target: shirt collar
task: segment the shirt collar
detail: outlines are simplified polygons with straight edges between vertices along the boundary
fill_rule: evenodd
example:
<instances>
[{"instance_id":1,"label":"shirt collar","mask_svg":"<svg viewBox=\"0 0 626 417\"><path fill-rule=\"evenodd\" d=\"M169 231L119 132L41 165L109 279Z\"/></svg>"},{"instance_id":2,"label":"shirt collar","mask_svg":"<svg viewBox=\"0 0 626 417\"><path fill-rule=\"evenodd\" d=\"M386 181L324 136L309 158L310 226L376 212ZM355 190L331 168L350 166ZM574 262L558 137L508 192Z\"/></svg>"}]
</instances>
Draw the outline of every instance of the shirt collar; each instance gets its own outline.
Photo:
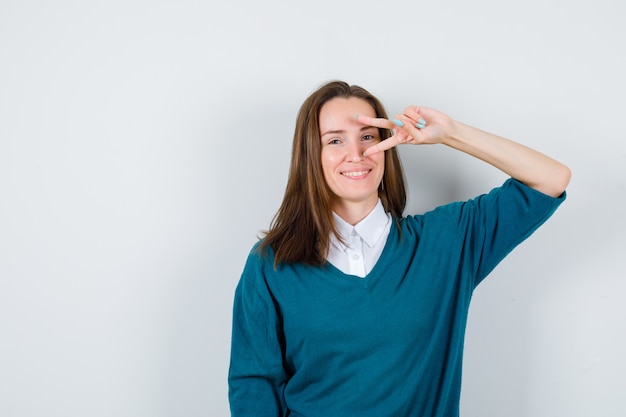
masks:
<instances>
[{"instance_id":1,"label":"shirt collar","mask_svg":"<svg viewBox=\"0 0 626 417\"><path fill-rule=\"evenodd\" d=\"M390 219L390 215L384 211L380 198L373 210L362 220L354 226L352 226L335 213L333 212L335 223L337 230L346 242L350 242L350 237L353 231L357 233L369 247L373 247L383 234ZM331 242L343 249L345 248L335 236L331 236Z\"/></svg>"}]
</instances>

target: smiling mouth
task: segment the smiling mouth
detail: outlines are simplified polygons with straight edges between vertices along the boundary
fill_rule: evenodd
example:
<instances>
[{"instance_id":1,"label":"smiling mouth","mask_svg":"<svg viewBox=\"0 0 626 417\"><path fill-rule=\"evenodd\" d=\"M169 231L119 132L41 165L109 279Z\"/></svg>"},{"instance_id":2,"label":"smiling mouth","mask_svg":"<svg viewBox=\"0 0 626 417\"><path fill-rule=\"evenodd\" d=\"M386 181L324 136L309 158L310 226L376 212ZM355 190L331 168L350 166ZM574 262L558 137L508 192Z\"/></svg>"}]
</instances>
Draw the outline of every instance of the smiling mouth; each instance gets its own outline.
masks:
<instances>
[{"instance_id":1,"label":"smiling mouth","mask_svg":"<svg viewBox=\"0 0 626 417\"><path fill-rule=\"evenodd\" d=\"M344 172L340 173L344 176L352 178L361 177L366 175L372 170L362 170L360 171L356 171Z\"/></svg>"}]
</instances>

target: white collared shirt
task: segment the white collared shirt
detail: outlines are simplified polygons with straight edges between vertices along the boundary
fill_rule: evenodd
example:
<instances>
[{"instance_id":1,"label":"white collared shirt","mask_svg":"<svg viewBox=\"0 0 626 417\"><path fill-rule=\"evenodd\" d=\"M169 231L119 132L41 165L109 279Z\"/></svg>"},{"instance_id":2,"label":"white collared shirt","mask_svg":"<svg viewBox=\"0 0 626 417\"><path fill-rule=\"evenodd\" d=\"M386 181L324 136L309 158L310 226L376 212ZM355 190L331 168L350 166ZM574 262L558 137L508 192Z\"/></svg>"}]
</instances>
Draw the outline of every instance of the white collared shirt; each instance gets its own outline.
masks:
<instances>
[{"instance_id":1,"label":"white collared shirt","mask_svg":"<svg viewBox=\"0 0 626 417\"><path fill-rule=\"evenodd\" d=\"M335 224L346 245L342 244L335 235L331 236L327 261L346 274L364 277L371 271L382 253L391 227L391 216L385 212L380 199L374 209L362 220L354 226L351 225L333 212Z\"/></svg>"}]
</instances>

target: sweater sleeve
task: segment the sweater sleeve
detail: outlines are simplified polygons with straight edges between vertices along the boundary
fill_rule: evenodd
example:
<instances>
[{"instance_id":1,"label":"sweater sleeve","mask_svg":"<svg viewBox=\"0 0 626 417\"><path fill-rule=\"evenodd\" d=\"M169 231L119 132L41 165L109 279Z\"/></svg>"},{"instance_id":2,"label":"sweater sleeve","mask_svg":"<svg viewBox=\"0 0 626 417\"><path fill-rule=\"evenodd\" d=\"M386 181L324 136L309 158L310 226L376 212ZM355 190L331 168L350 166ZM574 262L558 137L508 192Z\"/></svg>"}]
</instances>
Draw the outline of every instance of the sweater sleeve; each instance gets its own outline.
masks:
<instances>
[{"instance_id":1,"label":"sweater sleeve","mask_svg":"<svg viewBox=\"0 0 626 417\"><path fill-rule=\"evenodd\" d=\"M461 204L457 220L465 232L463 247L465 261L470 262L474 278L474 285L478 285L497 265L501 260L539 228L554 212L566 198L565 193L556 198L544 194L529 187L514 179L509 179L500 187L493 190L489 193Z\"/></svg>"},{"instance_id":2,"label":"sweater sleeve","mask_svg":"<svg viewBox=\"0 0 626 417\"><path fill-rule=\"evenodd\" d=\"M283 366L284 337L282 337L282 327L278 307L273 299L264 277L262 260L254 249L249 256L236 290L234 300L230 364L228 380L229 384L229 398L232 417L254 416L281 417L286 415L283 392L284 386L288 378Z\"/></svg>"}]
</instances>

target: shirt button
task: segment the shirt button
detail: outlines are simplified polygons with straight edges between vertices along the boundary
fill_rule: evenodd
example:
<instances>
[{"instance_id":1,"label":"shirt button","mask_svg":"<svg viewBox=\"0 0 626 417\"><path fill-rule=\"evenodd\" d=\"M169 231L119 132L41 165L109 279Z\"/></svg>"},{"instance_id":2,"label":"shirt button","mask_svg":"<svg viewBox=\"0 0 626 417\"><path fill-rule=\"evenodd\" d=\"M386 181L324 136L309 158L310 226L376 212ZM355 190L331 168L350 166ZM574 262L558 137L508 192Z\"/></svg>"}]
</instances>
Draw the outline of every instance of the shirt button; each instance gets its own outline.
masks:
<instances>
[{"instance_id":1,"label":"shirt button","mask_svg":"<svg viewBox=\"0 0 626 417\"><path fill-rule=\"evenodd\" d=\"M351 257L355 260L359 260L360 259L359 255L356 254Z\"/></svg>"}]
</instances>

